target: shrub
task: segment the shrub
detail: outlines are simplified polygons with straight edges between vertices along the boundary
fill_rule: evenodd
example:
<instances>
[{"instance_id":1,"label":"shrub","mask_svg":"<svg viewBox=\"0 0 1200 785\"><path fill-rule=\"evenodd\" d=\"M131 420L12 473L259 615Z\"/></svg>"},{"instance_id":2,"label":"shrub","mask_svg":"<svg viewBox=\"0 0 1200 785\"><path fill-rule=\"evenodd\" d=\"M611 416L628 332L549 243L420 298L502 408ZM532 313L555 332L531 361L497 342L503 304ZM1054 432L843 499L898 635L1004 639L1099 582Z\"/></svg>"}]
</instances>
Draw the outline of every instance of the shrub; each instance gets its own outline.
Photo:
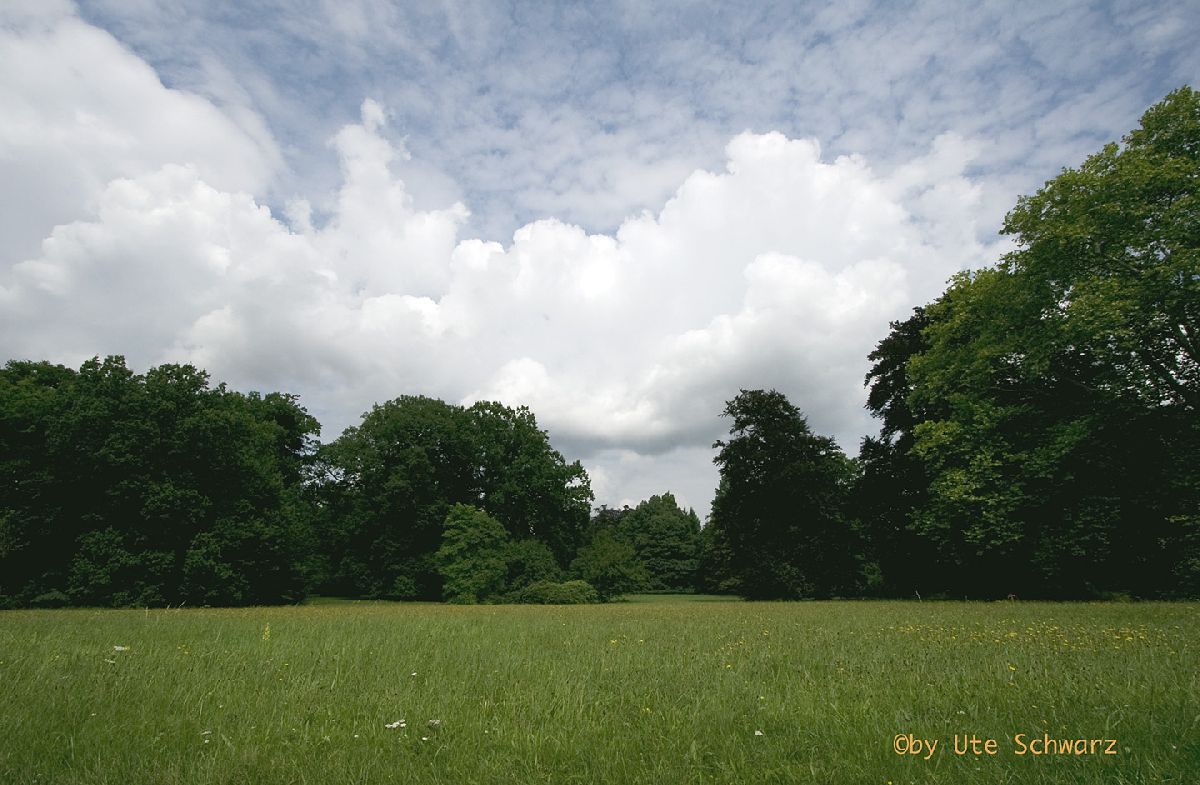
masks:
<instances>
[{"instance_id":1,"label":"shrub","mask_svg":"<svg viewBox=\"0 0 1200 785\"><path fill-rule=\"evenodd\" d=\"M551 604L558 605L599 603L600 599L595 589L585 581L575 580L565 582L543 581L533 583L510 596L512 602L526 604Z\"/></svg>"},{"instance_id":2,"label":"shrub","mask_svg":"<svg viewBox=\"0 0 1200 785\"><path fill-rule=\"evenodd\" d=\"M578 555L571 565L571 573L595 588L601 601L608 601L621 595L644 588L648 580L645 568L637 558L633 547L617 540L608 531L600 531L589 546L581 548Z\"/></svg>"},{"instance_id":3,"label":"shrub","mask_svg":"<svg viewBox=\"0 0 1200 785\"><path fill-rule=\"evenodd\" d=\"M57 590L53 590L34 597L29 603L30 607L39 608L59 608L68 606L70 603L70 598L62 592Z\"/></svg>"},{"instance_id":4,"label":"shrub","mask_svg":"<svg viewBox=\"0 0 1200 785\"><path fill-rule=\"evenodd\" d=\"M505 549L505 558L507 566L507 576L504 584L510 593L515 593L531 584L539 582L555 582L561 580L561 570L558 566L550 549L543 543L534 539L526 539L508 543Z\"/></svg>"}]
</instances>

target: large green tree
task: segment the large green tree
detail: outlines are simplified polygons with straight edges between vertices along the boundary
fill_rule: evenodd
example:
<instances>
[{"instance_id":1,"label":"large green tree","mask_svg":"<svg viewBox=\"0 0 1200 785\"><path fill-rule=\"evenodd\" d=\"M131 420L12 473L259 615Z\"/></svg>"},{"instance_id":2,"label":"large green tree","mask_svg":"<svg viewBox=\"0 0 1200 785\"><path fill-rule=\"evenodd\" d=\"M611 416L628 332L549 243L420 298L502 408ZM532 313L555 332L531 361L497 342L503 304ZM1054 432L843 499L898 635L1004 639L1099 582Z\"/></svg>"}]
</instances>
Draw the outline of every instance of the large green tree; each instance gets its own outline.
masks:
<instances>
[{"instance_id":1,"label":"large green tree","mask_svg":"<svg viewBox=\"0 0 1200 785\"><path fill-rule=\"evenodd\" d=\"M1116 590L1147 594L1185 592L1195 585L1198 488L1200 374L1196 341L1200 311L1200 202L1200 95L1183 87L1144 114L1141 127L1019 201L1004 225L1017 246L996 268L958 275L941 299L927 307L921 347L903 367L912 388L904 403L918 415L909 454L920 461L929 486L909 517L909 529L937 551L952 589L982 595L1085 595Z\"/></svg>"},{"instance_id":2,"label":"large green tree","mask_svg":"<svg viewBox=\"0 0 1200 785\"><path fill-rule=\"evenodd\" d=\"M432 556L441 544L443 522L454 503L478 503L473 441L461 408L434 399L406 396L372 407L359 425L348 429L321 453L327 470L322 484L321 547L331 561L325 591L362 596L437 599L441 597L441 580Z\"/></svg>"},{"instance_id":3,"label":"large green tree","mask_svg":"<svg viewBox=\"0 0 1200 785\"><path fill-rule=\"evenodd\" d=\"M832 439L812 433L801 412L778 391L744 390L727 404L724 414L732 419L729 440L716 442L719 452L714 460L721 472L709 525L715 527L713 535L728 550L729 568L742 594L755 599L818 597L854 592L858 581L855 536L846 515L854 467Z\"/></svg>"},{"instance_id":4,"label":"large green tree","mask_svg":"<svg viewBox=\"0 0 1200 785\"><path fill-rule=\"evenodd\" d=\"M566 463L528 410L485 401L466 408L426 397L406 396L376 406L324 451L320 531L329 562L326 590L357 595L436 599L442 595L442 579L433 555L441 545L445 518L455 504L474 505L500 522L515 543L533 539L548 548L561 567L574 555L586 530L592 495L587 476L578 462Z\"/></svg>"}]
</instances>

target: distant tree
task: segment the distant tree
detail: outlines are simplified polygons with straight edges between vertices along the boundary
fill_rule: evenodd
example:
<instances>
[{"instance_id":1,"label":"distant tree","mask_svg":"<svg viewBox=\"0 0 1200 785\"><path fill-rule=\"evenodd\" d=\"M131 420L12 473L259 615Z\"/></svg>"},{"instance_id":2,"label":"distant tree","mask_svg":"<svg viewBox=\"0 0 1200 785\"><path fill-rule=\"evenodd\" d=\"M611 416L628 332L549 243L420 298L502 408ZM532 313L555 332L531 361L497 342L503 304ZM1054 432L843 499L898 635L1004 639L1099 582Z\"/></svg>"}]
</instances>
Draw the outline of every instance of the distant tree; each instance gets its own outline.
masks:
<instances>
[{"instance_id":1,"label":"distant tree","mask_svg":"<svg viewBox=\"0 0 1200 785\"><path fill-rule=\"evenodd\" d=\"M477 488L481 506L504 524L515 540L534 538L545 544L561 566L565 566L583 542L593 496L587 475L578 461L567 463L561 454L552 447L546 432L539 429L533 413L526 407L512 409L497 402L477 402L466 410L477 454Z\"/></svg>"},{"instance_id":2,"label":"distant tree","mask_svg":"<svg viewBox=\"0 0 1200 785\"><path fill-rule=\"evenodd\" d=\"M504 553L507 572L504 583L506 592L518 592L528 585L537 582L557 582L561 577L562 571L549 548L543 542L533 539L526 539L509 542Z\"/></svg>"},{"instance_id":3,"label":"distant tree","mask_svg":"<svg viewBox=\"0 0 1200 785\"><path fill-rule=\"evenodd\" d=\"M590 544L582 548L570 567L570 571L573 576L591 585L596 591L601 601L607 602L619 596L645 588L649 578L633 547L618 540L609 531L601 531Z\"/></svg>"},{"instance_id":4,"label":"distant tree","mask_svg":"<svg viewBox=\"0 0 1200 785\"><path fill-rule=\"evenodd\" d=\"M832 439L812 434L803 415L777 391L745 390L727 404L725 415L733 419L730 440L714 444L720 450L715 460L722 476L713 505L711 525L717 527L712 536L721 538L729 552L730 567L744 596L757 599L829 596L854 590L857 582L854 536L845 514L853 468Z\"/></svg>"},{"instance_id":5,"label":"distant tree","mask_svg":"<svg viewBox=\"0 0 1200 785\"><path fill-rule=\"evenodd\" d=\"M444 596L448 602L470 604L488 601L499 597L504 591L508 565L506 561L508 543L508 533L501 524L485 512L469 505L457 504L450 509L445 522L441 546L436 554L436 562L443 581Z\"/></svg>"},{"instance_id":6,"label":"distant tree","mask_svg":"<svg viewBox=\"0 0 1200 785\"><path fill-rule=\"evenodd\" d=\"M589 522L584 542L589 542L597 536L601 530L606 530L615 536L621 531L621 521L634 511L627 504L620 508L610 508L605 505L601 505L594 512Z\"/></svg>"},{"instance_id":7,"label":"distant tree","mask_svg":"<svg viewBox=\"0 0 1200 785\"><path fill-rule=\"evenodd\" d=\"M488 401L465 408L425 397L405 396L374 407L357 427L350 428L322 452L319 528L324 549L329 555L327 591L365 596L437 599L442 596L441 576L432 555L440 547L444 522L453 504L468 504L483 510L500 522L514 541L534 539L546 546L561 567L571 558L585 531L592 493L579 462L568 464L552 446L528 409L512 409Z\"/></svg>"},{"instance_id":8,"label":"distant tree","mask_svg":"<svg viewBox=\"0 0 1200 785\"><path fill-rule=\"evenodd\" d=\"M614 530L619 539L633 547L637 558L644 568L648 577L646 588L653 590L691 591L695 589L701 545L699 519L693 510L683 511L672 494L664 493L644 501L621 517Z\"/></svg>"},{"instance_id":9,"label":"distant tree","mask_svg":"<svg viewBox=\"0 0 1200 785\"><path fill-rule=\"evenodd\" d=\"M561 582L543 580L532 583L512 594L509 601L521 604L547 604L551 605L572 604L590 604L600 602L600 598L595 589L584 581L576 580Z\"/></svg>"},{"instance_id":10,"label":"distant tree","mask_svg":"<svg viewBox=\"0 0 1200 785\"><path fill-rule=\"evenodd\" d=\"M322 490L322 542L330 560L328 591L359 596L438 600L442 597L441 579L432 556L441 545L444 520L453 505L478 503L476 452L471 426L461 408L430 398L405 396L373 407L358 426L351 427L323 450L322 457L326 467Z\"/></svg>"}]
</instances>

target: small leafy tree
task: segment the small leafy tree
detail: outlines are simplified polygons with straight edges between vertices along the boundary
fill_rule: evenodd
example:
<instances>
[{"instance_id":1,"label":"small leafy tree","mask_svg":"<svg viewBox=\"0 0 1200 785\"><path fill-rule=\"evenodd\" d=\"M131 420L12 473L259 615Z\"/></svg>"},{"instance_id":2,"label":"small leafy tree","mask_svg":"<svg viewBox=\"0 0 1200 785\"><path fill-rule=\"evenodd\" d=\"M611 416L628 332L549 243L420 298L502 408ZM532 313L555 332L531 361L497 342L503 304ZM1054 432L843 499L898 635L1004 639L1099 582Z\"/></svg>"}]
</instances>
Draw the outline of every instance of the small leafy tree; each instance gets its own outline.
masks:
<instances>
[{"instance_id":1,"label":"small leafy tree","mask_svg":"<svg viewBox=\"0 0 1200 785\"><path fill-rule=\"evenodd\" d=\"M445 520L441 546L436 554L436 564L444 582L443 591L446 600L453 603L472 604L493 599L503 591L508 568L506 557L508 541L507 531L497 520L481 510L469 505L457 504L452 507Z\"/></svg>"},{"instance_id":2,"label":"small leafy tree","mask_svg":"<svg viewBox=\"0 0 1200 785\"><path fill-rule=\"evenodd\" d=\"M512 595L510 601L519 604L586 604L599 603L600 599L595 589L584 581L574 580L565 582L541 581L530 584Z\"/></svg>"},{"instance_id":3,"label":"small leafy tree","mask_svg":"<svg viewBox=\"0 0 1200 785\"><path fill-rule=\"evenodd\" d=\"M649 578L633 547L618 540L607 530L601 530L589 545L581 548L578 555L571 565L570 573L594 587L601 601L607 602L619 596L645 587Z\"/></svg>"},{"instance_id":4,"label":"small leafy tree","mask_svg":"<svg viewBox=\"0 0 1200 785\"><path fill-rule=\"evenodd\" d=\"M504 551L506 567L505 590L510 593L519 591L528 585L538 582L554 582L559 580L561 571L549 547L540 541L533 539L526 539L508 543Z\"/></svg>"}]
</instances>

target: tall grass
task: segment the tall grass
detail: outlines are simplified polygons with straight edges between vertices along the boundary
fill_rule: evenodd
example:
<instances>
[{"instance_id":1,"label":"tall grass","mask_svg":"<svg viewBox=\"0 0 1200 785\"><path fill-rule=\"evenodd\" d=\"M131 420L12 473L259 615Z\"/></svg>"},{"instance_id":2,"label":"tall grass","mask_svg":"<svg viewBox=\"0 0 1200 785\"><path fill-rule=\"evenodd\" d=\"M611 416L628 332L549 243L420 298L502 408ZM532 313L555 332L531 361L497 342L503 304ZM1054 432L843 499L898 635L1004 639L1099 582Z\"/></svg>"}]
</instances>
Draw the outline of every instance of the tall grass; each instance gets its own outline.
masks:
<instances>
[{"instance_id":1,"label":"tall grass","mask_svg":"<svg viewBox=\"0 0 1200 785\"><path fill-rule=\"evenodd\" d=\"M0 612L0 783L772 783L1118 783L1195 782L1200 768L1200 604L1081 604L860 602L721 604L664 597L651 602L569 607L408 605L381 603L335 603L279 608L124 611L73 610ZM1012 737L1020 732L1031 738L1116 738L1118 755L1015 756ZM998 739L996 756L958 756L951 749L954 734ZM893 737L906 734L941 740L934 757L896 755Z\"/></svg>"}]
</instances>

